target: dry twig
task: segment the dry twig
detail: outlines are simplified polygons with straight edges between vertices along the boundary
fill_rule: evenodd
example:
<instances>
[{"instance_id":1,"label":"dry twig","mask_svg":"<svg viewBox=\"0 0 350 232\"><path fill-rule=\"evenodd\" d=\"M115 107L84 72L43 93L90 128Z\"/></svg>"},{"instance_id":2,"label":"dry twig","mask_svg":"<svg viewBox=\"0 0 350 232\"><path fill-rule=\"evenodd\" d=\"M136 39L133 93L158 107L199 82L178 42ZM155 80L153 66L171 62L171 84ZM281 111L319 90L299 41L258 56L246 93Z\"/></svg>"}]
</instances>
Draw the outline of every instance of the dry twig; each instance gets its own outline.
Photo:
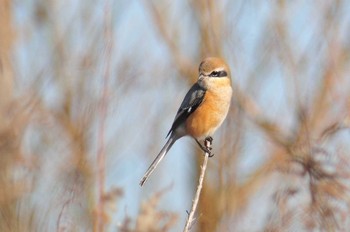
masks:
<instances>
[{"instance_id":1,"label":"dry twig","mask_svg":"<svg viewBox=\"0 0 350 232\"><path fill-rule=\"evenodd\" d=\"M204 177L208 161L209 155L211 155L207 152L205 152L205 154L203 164L201 168L201 172L199 178L199 180L196 192L195 197L192 204L191 211L189 212L187 220L183 231L186 232L190 230L194 220L195 220L194 215L195 212L198 204L199 199L203 184ZM206 148L211 149L211 141L209 140L205 140L205 144Z\"/></svg>"},{"instance_id":2,"label":"dry twig","mask_svg":"<svg viewBox=\"0 0 350 232\"><path fill-rule=\"evenodd\" d=\"M106 63L104 68L103 81L103 85L102 96L100 104L100 119L101 121L99 125L98 134L98 150L97 154L98 176L98 197L97 214L96 231L103 231L104 226L104 222L103 218L104 214L104 198L105 172L105 139L104 135L105 131L105 126L107 114L108 92L108 83L110 74L111 50L112 44L111 39L112 35L111 28L111 17L110 2L107 0L105 4L105 23L104 34L106 42L105 47L105 59Z\"/></svg>"}]
</instances>

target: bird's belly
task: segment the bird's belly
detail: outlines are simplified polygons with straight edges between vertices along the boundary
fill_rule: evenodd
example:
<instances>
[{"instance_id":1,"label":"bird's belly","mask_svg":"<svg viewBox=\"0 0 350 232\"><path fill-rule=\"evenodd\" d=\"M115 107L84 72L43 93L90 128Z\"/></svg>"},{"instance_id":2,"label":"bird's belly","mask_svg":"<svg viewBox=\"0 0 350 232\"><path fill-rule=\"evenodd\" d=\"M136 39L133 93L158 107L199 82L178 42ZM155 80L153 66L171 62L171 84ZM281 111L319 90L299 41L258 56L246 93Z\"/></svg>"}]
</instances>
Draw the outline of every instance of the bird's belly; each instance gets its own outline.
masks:
<instances>
[{"instance_id":1,"label":"bird's belly","mask_svg":"<svg viewBox=\"0 0 350 232\"><path fill-rule=\"evenodd\" d=\"M231 94L232 93L223 95L222 93L216 94L212 92L207 92L204 98L202 103L189 117L186 121L186 130L189 135L197 139L203 139L209 136L212 136L216 129L221 125L225 118L228 112L230 106Z\"/></svg>"}]
</instances>

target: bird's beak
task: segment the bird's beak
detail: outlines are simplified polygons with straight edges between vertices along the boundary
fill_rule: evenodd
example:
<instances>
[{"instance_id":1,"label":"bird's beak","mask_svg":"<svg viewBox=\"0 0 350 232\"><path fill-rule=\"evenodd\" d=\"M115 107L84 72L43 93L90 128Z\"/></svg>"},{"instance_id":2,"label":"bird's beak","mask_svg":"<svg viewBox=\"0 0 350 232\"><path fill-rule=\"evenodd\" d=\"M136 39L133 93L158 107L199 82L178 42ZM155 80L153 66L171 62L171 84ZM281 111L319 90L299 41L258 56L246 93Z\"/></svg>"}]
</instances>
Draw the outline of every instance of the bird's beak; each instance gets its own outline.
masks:
<instances>
[{"instance_id":1,"label":"bird's beak","mask_svg":"<svg viewBox=\"0 0 350 232\"><path fill-rule=\"evenodd\" d=\"M206 76L204 74L200 73L198 78L199 80L204 78Z\"/></svg>"}]
</instances>

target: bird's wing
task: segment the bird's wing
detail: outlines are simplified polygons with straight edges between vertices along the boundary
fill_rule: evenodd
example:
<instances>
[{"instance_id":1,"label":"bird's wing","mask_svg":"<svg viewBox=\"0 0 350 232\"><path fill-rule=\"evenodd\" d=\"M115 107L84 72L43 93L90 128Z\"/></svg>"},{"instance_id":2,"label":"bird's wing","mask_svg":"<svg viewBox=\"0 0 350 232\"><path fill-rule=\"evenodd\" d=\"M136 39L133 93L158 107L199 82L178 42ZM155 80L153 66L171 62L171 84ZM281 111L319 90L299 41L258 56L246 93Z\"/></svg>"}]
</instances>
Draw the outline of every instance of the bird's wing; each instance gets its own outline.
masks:
<instances>
[{"instance_id":1,"label":"bird's wing","mask_svg":"<svg viewBox=\"0 0 350 232\"><path fill-rule=\"evenodd\" d=\"M195 83L187 93L176 115L173 123L172 126L167 135L167 137L193 113L203 101L206 90L205 88L201 86L197 83Z\"/></svg>"}]
</instances>

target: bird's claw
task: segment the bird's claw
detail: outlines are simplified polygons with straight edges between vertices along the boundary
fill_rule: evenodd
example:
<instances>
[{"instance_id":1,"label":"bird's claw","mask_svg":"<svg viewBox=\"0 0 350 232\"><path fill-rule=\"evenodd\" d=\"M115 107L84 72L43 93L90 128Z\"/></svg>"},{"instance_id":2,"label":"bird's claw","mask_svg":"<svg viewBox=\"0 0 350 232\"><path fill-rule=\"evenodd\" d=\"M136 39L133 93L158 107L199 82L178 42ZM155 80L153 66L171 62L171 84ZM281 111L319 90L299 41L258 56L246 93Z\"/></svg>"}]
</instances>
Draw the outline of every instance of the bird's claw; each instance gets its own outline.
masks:
<instances>
[{"instance_id":1,"label":"bird's claw","mask_svg":"<svg viewBox=\"0 0 350 232\"><path fill-rule=\"evenodd\" d=\"M210 136L208 136L205 140L209 142L211 145L213 141L213 138Z\"/></svg>"},{"instance_id":2,"label":"bird's claw","mask_svg":"<svg viewBox=\"0 0 350 232\"><path fill-rule=\"evenodd\" d=\"M202 145L196 138L196 141L199 146L204 152L209 154L209 157L213 157L214 155L215 154L211 153L212 147L210 146L212 143L213 139L210 135L209 137L205 138L205 142L203 143L206 145Z\"/></svg>"}]
</instances>

